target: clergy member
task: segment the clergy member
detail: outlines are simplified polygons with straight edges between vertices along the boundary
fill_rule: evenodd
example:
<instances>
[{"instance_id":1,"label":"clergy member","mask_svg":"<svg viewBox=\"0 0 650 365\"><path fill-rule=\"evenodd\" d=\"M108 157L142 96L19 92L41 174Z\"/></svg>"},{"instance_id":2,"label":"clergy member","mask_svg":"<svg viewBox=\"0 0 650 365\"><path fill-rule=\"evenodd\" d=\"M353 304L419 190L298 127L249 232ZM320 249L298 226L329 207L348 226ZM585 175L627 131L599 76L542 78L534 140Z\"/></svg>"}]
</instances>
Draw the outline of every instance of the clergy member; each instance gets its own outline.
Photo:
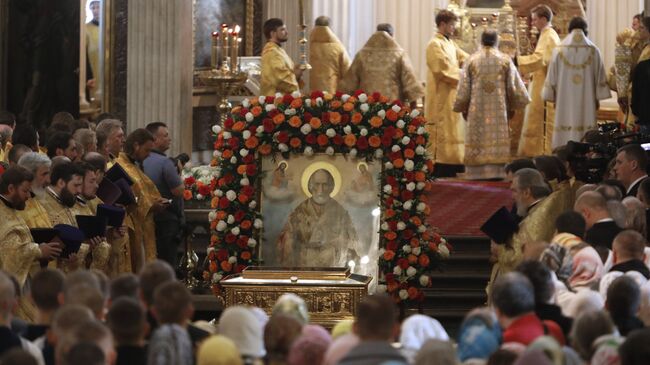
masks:
<instances>
[{"instance_id":1,"label":"clergy member","mask_svg":"<svg viewBox=\"0 0 650 365\"><path fill-rule=\"evenodd\" d=\"M125 135L122 122L116 119L105 119L98 124L96 128L96 132L98 136L98 140L101 139L106 142L102 143L106 148L100 148L98 152L102 153L106 158L108 162L108 168L110 168L119 154L121 152L125 142Z\"/></svg>"},{"instance_id":2,"label":"clergy member","mask_svg":"<svg viewBox=\"0 0 650 365\"><path fill-rule=\"evenodd\" d=\"M350 68L339 85L339 91L352 92L359 89L369 93L378 92L392 100L399 100L410 103L413 108L418 100L424 95L424 90L416 76L407 53L393 38L394 31L392 25L386 23L377 25L377 30L357 54Z\"/></svg>"},{"instance_id":3,"label":"clergy member","mask_svg":"<svg viewBox=\"0 0 650 365\"><path fill-rule=\"evenodd\" d=\"M626 118L626 124L629 128L633 127L636 120L635 116L631 110L632 77L636 66L640 61L641 54L648 43L648 39L643 39L640 28L642 24L642 14L636 14L633 19L631 28L627 28L616 35L616 50L617 54L614 65L610 73L609 82L611 88L617 92L619 106Z\"/></svg>"},{"instance_id":4,"label":"clergy member","mask_svg":"<svg viewBox=\"0 0 650 365\"><path fill-rule=\"evenodd\" d=\"M261 82L260 93L264 96L271 96L277 93L291 93L300 89L298 82L302 75L303 70L299 66L295 66L292 60L282 47L282 44L288 40L288 32L282 20L277 18L271 18L266 21L263 26L264 34L267 40L262 52L261 63L262 67L261 74Z\"/></svg>"},{"instance_id":5,"label":"clergy member","mask_svg":"<svg viewBox=\"0 0 650 365\"><path fill-rule=\"evenodd\" d=\"M135 130L127 137L124 150L119 156L116 161L127 173L134 183L131 187L138 203L127 206L127 214L133 220L134 234L129 236L130 242L131 255L133 266L133 271L138 272L147 263L156 259L156 242L154 214L163 210L169 203L168 199L163 199L155 185L142 169L142 163L148 156L153 147L154 139L150 132L145 129L141 128Z\"/></svg>"},{"instance_id":6,"label":"clergy member","mask_svg":"<svg viewBox=\"0 0 650 365\"><path fill-rule=\"evenodd\" d=\"M90 94L89 96L91 100L96 99L97 86L99 86L96 81L101 79L101 73L99 68L100 50L99 48L100 44L100 25L99 20L101 3L100 0L94 0L89 3L89 6L93 17L89 22L85 24L86 36L86 47L88 60L88 64L90 65L89 75L92 74L94 82L90 83Z\"/></svg>"},{"instance_id":7,"label":"clergy member","mask_svg":"<svg viewBox=\"0 0 650 365\"><path fill-rule=\"evenodd\" d=\"M566 144L570 141L580 142L586 131L596 127L596 116L599 105L599 101L611 97L606 78L606 73L600 51L587 37L587 23L583 17L574 17L569 24L569 34L553 52L543 91L543 100L555 103L555 117L552 144L552 149Z\"/></svg>"},{"instance_id":8,"label":"clergy member","mask_svg":"<svg viewBox=\"0 0 650 365\"><path fill-rule=\"evenodd\" d=\"M650 44L650 17L644 17L641 22L638 33L640 41L646 44L639 58L636 66L632 75L632 89L631 106L632 112L636 118L636 122L640 128L640 132L650 136Z\"/></svg>"},{"instance_id":9,"label":"clergy member","mask_svg":"<svg viewBox=\"0 0 650 365\"><path fill-rule=\"evenodd\" d=\"M542 98L542 92L546 77L548 65L551 59L553 49L560 44L560 38L551 25L552 11L547 5L539 5L532 9L531 17L532 23L539 31L539 38L534 53L530 55L517 57L520 73L525 74L532 73L532 81L530 87L530 94L532 101L526 109L518 151L518 156L531 157L544 154L551 154L551 141L553 129L553 106L547 106Z\"/></svg>"},{"instance_id":10,"label":"clergy member","mask_svg":"<svg viewBox=\"0 0 650 365\"><path fill-rule=\"evenodd\" d=\"M50 176L51 160L45 155L35 152L28 152L21 157L18 162L19 166L26 168L29 172L33 174L34 178L31 184L31 196L26 202L26 208L16 212L26 223L29 228L52 228L53 225L46 210L40 203L39 198L43 198L46 193L46 189L50 183Z\"/></svg>"},{"instance_id":11,"label":"clergy member","mask_svg":"<svg viewBox=\"0 0 650 365\"><path fill-rule=\"evenodd\" d=\"M326 16L319 16L315 21L315 26L310 35L309 46L309 60L312 67L309 77L311 90L325 91L334 94L337 90L337 86L339 82L345 74L350 66L350 59L343 45L336 35L329 27L330 19Z\"/></svg>"},{"instance_id":12,"label":"clergy member","mask_svg":"<svg viewBox=\"0 0 650 365\"><path fill-rule=\"evenodd\" d=\"M497 50L498 36L496 30L487 30L482 33L481 40L482 48L471 56L466 63L460 79L457 96L454 106L454 112L462 112L467 122L465 141L465 157L466 177L470 179L488 179L505 177L504 165L510 161L510 140L508 122L515 110L523 108L529 103L529 97L522 79L510 58Z\"/></svg>"},{"instance_id":13,"label":"clergy member","mask_svg":"<svg viewBox=\"0 0 650 365\"><path fill-rule=\"evenodd\" d=\"M442 10L436 16L435 21L438 32L428 44L426 50L426 57L428 70L427 75L425 106L425 117L428 123L427 127L430 137L430 154L436 163L459 165L463 164L465 151L465 126L459 113L453 112L453 104L456 98L456 90L460 75L460 66L468 55L455 44L451 37L455 30L458 18L452 11Z\"/></svg>"}]
</instances>

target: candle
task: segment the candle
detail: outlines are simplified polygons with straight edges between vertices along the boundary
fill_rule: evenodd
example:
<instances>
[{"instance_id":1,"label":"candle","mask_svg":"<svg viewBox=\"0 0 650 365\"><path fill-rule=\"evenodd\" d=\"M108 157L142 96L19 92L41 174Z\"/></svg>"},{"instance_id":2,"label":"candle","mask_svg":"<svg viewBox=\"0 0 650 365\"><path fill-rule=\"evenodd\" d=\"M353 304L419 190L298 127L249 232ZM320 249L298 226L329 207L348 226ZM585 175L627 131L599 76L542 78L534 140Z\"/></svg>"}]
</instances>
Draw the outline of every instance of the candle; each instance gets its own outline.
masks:
<instances>
[{"instance_id":1,"label":"candle","mask_svg":"<svg viewBox=\"0 0 650 365\"><path fill-rule=\"evenodd\" d=\"M224 47L227 47L227 33L228 25L224 23L222 23L220 27L221 29L221 39L220 50L218 60L218 67L220 67L227 58L226 48Z\"/></svg>"},{"instance_id":2,"label":"candle","mask_svg":"<svg viewBox=\"0 0 650 365\"><path fill-rule=\"evenodd\" d=\"M212 32L211 53L211 67L215 70L218 66L218 49L219 33L215 31L216 32Z\"/></svg>"},{"instance_id":3,"label":"candle","mask_svg":"<svg viewBox=\"0 0 650 365\"><path fill-rule=\"evenodd\" d=\"M231 57L230 68L234 73L236 70L237 65L238 49L238 43L237 41L239 33L241 28L240 29L239 25L235 25L234 29L232 32L232 37L230 41L231 47Z\"/></svg>"},{"instance_id":4,"label":"candle","mask_svg":"<svg viewBox=\"0 0 650 365\"><path fill-rule=\"evenodd\" d=\"M303 8L303 0L299 0L299 14L300 24L298 25L305 25L305 22Z\"/></svg>"}]
</instances>

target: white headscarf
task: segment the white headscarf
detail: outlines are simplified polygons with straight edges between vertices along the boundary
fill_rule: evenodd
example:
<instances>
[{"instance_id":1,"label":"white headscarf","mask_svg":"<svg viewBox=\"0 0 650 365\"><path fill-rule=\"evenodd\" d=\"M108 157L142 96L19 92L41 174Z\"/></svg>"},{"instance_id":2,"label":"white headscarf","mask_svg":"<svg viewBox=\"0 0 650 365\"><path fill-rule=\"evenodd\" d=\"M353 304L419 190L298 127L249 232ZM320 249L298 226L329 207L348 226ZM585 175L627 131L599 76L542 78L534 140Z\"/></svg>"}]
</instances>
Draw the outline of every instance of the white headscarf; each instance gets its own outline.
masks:
<instances>
[{"instance_id":1,"label":"white headscarf","mask_svg":"<svg viewBox=\"0 0 650 365\"><path fill-rule=\"evenodd\" d=\"M436 320L428 316L419 314L414 314L404 320L401 326L400 342L402 347L401 351L404 356L412 363L417 353L428 340L434 339L444 341L448 341L449 337L442 325Z\"/></svg>"},{"instance_id":2,"label":"white headscarf","mask_svg":"<svg viewBox=\"0 0 650 365\"><path fill-rule=\"evenodd\" d=\"M233 306L225 309L220 318L218 328L219 333L233 341L236 345L240 353L244 356L249 356L257 358L263 357L265 353L263 338L263 325L250 308L243 306Z\"/></svg>"}]
</instances>

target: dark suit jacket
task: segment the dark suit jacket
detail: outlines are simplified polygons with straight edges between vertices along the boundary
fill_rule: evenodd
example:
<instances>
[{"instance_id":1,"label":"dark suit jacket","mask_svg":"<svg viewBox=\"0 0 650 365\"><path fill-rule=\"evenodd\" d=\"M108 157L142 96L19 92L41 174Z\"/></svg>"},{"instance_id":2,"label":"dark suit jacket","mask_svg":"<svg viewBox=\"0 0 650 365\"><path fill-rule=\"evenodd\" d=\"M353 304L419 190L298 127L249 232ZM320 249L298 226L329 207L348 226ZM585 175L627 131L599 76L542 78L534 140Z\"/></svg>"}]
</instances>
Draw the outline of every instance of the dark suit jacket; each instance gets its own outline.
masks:
<instances>
[{"instance_id":1,"label":"dark suit jacket","mask_svg":"<svg viewBox=\"0 0 650 365\"><path fill-rule=\"evenodd\" d=\"M560 307L556 305L543 303L536 305L535 312L541 320L549 320L554 322L558 324L567 339L573 323L573 319L569 317L563 315Z\"/></svg>"},{"instance_id":2,"label":"dark suit jacket","mask_svg":"<svg viewBox=\"0 0 650 365\"><path fill-rule=\"evenodd\" d=\"M585 241L593 246L600 247L605 247L611 251L613 239L623 230L613 221L607 221L594 224L591 228L586 231Z\"/></svg>"},{"instance_id":3,"label":"dark suit jacket","mask_svg":"<svg viewBox=\"0 0 650 365\"><path fill-rule=\"evenodd\" d=\"M635 197L637 196L637 193L641 183L643 180L644 179L640 180L631 187L631 189L629 189L629 193L626 193L626 197L630 196Z\"/></svg>"},{"instance_id":4,"label":"dark suit jacket","mask_svg":"<svg viewBox=\"0 0 650 365\"><path fill-rule=\"evenodd\" d=\"M609 271L617 271L625 273L629 271L636 271L642 274L646 279L650 279L650 271L643 261L634 259L627 261L614 265Z\"/></svg>"}]
</instances>

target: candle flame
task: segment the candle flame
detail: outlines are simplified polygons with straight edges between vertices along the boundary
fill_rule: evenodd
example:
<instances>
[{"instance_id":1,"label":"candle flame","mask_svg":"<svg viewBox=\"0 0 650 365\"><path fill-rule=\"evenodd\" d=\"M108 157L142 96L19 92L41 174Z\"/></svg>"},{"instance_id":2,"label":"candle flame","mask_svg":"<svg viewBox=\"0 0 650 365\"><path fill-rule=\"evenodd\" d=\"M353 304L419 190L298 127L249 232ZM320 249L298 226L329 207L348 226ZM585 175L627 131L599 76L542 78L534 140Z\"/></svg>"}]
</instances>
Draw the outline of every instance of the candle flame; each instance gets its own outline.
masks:
<instances>
[{"instance_id":1,"label":"candle flame","mask_svg":"<svg viewBox=\"0 0 650 365\"><path fill-rule=\"evenodd\" d=\"M240 27L240 26L236 24L234 30L235 33L239 33L241 28Z\"/></svg>"},{"instance_id":2,"label":"candle flame","mask_svg":"<svg viewBox=\"0 0 650 365\"><path fill-rule=\"evenodd\" d=\"M214 31L213 33L212 31L212 37L216 37L217 38L219 37L219 33L218 31Z\"/></svg>"}]
</instances>

